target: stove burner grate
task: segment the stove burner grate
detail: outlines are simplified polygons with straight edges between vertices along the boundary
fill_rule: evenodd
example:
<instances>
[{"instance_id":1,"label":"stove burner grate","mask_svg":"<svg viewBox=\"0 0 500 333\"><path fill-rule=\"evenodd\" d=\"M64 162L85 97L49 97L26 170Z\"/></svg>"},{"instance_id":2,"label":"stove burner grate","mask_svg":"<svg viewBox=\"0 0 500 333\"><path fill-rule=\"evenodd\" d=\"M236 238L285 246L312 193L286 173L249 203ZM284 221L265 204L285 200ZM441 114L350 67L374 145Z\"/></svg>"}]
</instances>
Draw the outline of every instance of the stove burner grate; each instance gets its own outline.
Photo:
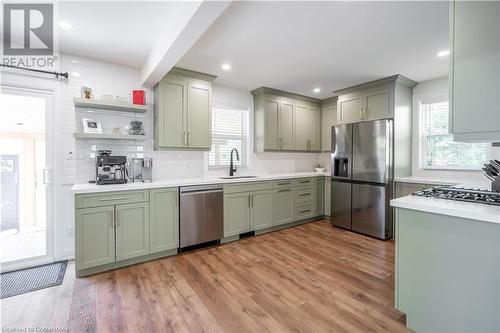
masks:
<instances>
[{"instance_id":1,"label":"stove burner grate","mask_svg":"<svg viewBox=\"0 0 500 333\"><path fill-rule=\"evenodd\" d=\"M415 192L413 195L422 197L435 198L467 202L486 204L491 205L500 206L500 192L496 192L480 190L476 189L456 188L452 187L436 187L428 189Z\"/></svg>"}]
</instances>

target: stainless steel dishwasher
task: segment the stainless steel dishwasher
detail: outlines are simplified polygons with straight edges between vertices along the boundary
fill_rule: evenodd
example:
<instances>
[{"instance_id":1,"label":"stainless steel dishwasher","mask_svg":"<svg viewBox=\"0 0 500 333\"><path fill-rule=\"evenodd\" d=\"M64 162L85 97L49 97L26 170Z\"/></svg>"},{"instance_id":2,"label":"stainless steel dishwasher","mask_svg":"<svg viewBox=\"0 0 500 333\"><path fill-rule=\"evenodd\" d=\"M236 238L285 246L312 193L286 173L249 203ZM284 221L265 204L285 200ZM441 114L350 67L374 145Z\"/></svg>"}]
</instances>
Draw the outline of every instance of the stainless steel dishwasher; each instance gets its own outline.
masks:
<instances>
[{"instance_id":1,"label":"stainless steel dishwasher","mask_svg":"<svg viewBox=\"0 0 500 333\"><path fill-rule=\"evenodd\" d=\"M222 185L208 185L204 186L189 186L180 188L180 248L182 248L213 241L217 241L223 238L223 189Z\"/></svg>"}]
</instances>

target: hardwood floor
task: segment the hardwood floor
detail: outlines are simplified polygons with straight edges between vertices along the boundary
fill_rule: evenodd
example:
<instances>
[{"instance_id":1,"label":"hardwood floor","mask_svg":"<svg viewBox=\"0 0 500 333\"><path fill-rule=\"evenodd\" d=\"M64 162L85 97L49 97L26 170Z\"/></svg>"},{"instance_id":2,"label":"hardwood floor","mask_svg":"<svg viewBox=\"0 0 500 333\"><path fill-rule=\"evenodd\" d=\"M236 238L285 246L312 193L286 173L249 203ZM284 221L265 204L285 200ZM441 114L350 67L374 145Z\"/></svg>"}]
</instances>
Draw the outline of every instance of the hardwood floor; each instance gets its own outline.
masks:
<instances>
[{"instance_id":1,"label":"hardwood floor","mask_svg":"<svg viewBox=\"0 0 500 333\"><path fill-rule=\"evenodd\" d=\"M69 265L63 286L61 286L2 300L2 328L38 327L68 329L75 332L254 332L406 332L403 315L392 307L394 296L394 243L381 241L331 227L327 221L319 221L173 257L158 260L84 278L74 279L74 264Z\"/></svg>"}]
</instances>

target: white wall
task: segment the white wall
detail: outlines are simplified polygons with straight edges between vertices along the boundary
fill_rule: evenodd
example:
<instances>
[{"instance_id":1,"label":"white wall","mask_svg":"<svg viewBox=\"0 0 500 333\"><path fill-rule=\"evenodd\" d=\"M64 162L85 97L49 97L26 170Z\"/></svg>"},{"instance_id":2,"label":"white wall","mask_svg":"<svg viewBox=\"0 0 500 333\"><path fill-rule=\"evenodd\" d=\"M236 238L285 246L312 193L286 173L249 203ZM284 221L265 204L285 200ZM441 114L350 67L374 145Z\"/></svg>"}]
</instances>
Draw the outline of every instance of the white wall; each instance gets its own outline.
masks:
<instances>
[{"instance_id":1,"label":"white wall","mask_svg":"<svg viewBox=\"0 0 500 333\"><path fill-rule=\"evenodd\" d=\"M419 83L413 90L413 112L412 145L412 170L413 176L434 177L446 179L457 180L483 181L487 178L483 176L481 171L462 171L440 170L425 170L421 168L419 164L420 156L419 141L420 143L419 134L418 103L423 98L428 98L444 96L448 96L449 86L449 82L447 77L445 77ZM500 147L491 147L491 158L500 159Z\"/></svg>"},{"instance_id":2,"label":"white wall","mask_svg":"<svg viewBox=\"0 0 500 333\"><path fill-rule=\"evenodd\" d=\"M61 58L62 63L61 68L70 73L70 77L62 86L62 120L63 156L61 218L64 224L58 226L60 241L63 245L62 257L72 257L74 253L74 237L70 235L74 229L74 205L70 189L73 183L85 183L94 178L94 160L91 154L100 149L111 149L114 154L130 157L143 156L153 158L153 180L177 178L192 178L218 175L229 171L208 171L208 152L174 152L153 150L153 91L145 88L148 112L139 119L144 122L147 140L137 142L108 140L75 140L72 135L76 131L81 131L81 117L100 119L104 128L122 126L132 119L126 118L126 122L118 117L101 113L88 113L80 109L76 111L73 102L73 97L80 97L81 86L92 87L94 98L101 98L102 93L130 97L132 89L140 89L141 74L139 69L132 68L86 58L63 54ZM254 174L311 171L318 160L318 154L296 153L253 153L253 100L250 92L214 85L213 90L213 99L215 103L240 107L250 110L250 144L247 168L239 172L243 174Z\"/></svg>"}]
</instances>

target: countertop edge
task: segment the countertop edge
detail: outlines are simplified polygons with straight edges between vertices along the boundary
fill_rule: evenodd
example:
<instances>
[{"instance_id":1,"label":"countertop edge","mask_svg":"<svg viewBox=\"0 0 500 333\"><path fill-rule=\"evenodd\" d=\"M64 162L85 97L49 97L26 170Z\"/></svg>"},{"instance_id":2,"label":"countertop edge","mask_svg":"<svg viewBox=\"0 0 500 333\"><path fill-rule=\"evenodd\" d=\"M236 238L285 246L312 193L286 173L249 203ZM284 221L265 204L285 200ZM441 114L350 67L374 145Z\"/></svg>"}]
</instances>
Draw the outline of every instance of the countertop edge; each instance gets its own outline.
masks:
<instances>
[{"instance_id":1,"label":"countertop edge","mask_svg":"<svg viewBox=\"0 0 500 333\"><path fill-rule=\"evenodd\" d=\"M122 191L142 190L169 187L191 186L196 185L221 184L230 184L277 180L282 179L290 179L316 177L330 177L330 173L304 172L306 173L295 173L259 175L255 178L222 179L216 177L198 178L173 179L167 180L155 181L148 183L132 183L113 185L80 184L73 184L70 190L72 194L95 193L100 193Z\"/></svg>"},{"instance_id":2,"label":"countertop edge","mask_svg":"<svg viewBox=\"0 0 500 333\"><path fill-rule=\"evenodd\" d=\"M413 210L461 218L478 221L500 224L500 207L474 203L461 202L432 198L426 198L407 196L400 198L394 199L390 201L391 207Z\"/></svg>"}]
</instances>

